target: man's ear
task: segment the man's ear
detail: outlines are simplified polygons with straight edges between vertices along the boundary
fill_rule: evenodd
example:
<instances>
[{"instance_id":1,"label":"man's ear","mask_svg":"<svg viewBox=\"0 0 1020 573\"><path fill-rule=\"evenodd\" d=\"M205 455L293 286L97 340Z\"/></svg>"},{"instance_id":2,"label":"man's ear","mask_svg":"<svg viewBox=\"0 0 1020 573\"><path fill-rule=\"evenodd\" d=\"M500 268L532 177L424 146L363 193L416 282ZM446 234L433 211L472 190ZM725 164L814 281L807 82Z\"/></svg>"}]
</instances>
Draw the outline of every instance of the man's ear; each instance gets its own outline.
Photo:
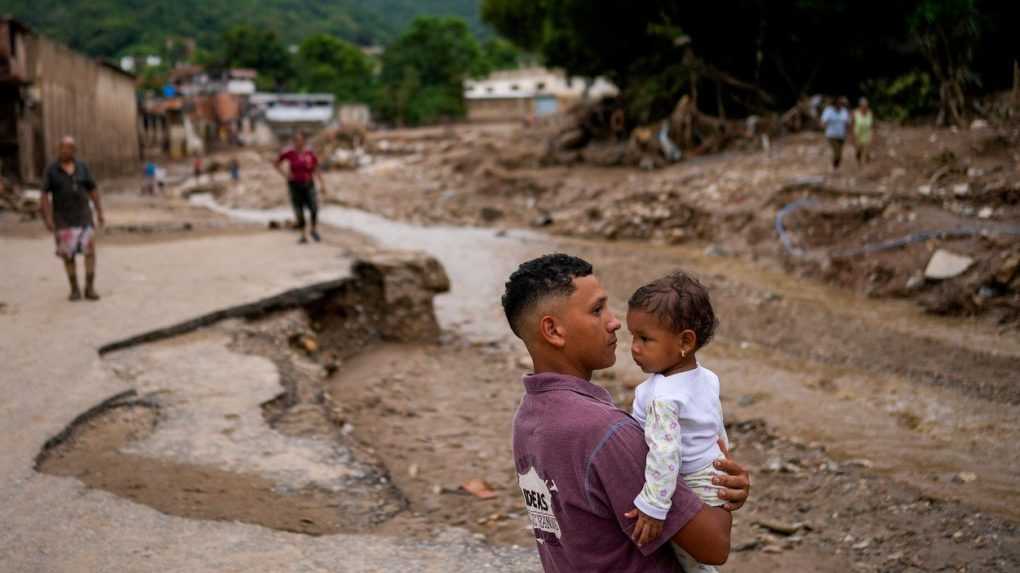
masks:
<instances>
[{"instance_id":1,"label":"man's ear","mask_svg":"<svg viewBox=\"0 0 1020 573\"><path fill-rule=\"evenodd\" d=\"M557 319L550 315L543 315L539 322L539 333L542 339L547 343L556 348L563 348L565 345L565 338L562 326Z\"/></svg>"}]
</instances>

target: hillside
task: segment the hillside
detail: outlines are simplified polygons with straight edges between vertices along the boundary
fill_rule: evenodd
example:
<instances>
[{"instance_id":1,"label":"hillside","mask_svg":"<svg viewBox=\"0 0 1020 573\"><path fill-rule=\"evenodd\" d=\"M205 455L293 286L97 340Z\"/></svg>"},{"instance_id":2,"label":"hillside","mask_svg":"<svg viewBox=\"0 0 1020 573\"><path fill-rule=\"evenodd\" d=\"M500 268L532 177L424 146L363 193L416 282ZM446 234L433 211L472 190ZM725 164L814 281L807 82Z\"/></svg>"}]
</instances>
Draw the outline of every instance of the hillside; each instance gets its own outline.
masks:
<instances>
[{"instance_id":1,"label":"hillside","mask_svg":"<svg viewBox=\"0 0 1020 573\"><path fill-rule=\"evenodd\" d=\"M236 24L247 23L274 30L288 43L296 43L309 34L326 32L362 45L384 44L395 37L416 15L456 15L467 20L473 31L482 36L487 34L479 19L479 2L475 0L178 0L172 2L151 2L144 0L0 0L0 14L9 14L24 21L38 31L55 38L81 51L97 56L111 57L136 52L157 52L167 36L194 38L200 47L208 49L216 46L224 30Z\"/></svg>"}]
</instances>

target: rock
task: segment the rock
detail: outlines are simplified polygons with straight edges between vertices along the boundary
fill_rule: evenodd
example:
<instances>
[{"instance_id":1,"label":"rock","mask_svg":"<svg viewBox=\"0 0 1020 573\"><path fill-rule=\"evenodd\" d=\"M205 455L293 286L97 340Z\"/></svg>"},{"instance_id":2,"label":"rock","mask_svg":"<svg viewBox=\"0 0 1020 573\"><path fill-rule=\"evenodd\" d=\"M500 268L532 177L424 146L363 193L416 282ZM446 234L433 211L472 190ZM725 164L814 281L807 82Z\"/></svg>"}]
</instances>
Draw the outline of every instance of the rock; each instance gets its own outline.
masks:
<instances>
[{"instance_id":1,"label":"rock","mask_svg":"<svg viewBox=\"0 0 1020 573\"><path fill-rule=\"evenodd\" d=\"M931 195L932 191L932 185L920 185L916 190L922 195L927 196Z\"/></svg>"},{"instance_id":2,"label":"rock","mask_svg":"<svg viewBox=\"0 0 1020 573\"><path fill-rule=\"evenodd\" d=\"M764 519L760 519L754 523L772 532L784 535L792 535L801 529L802 524L798 523L785 523L780 521Z\"/></svg>"},{"instance_id":3,"label":"rock","mask_svg":"<svg viewBox=\"0 0 1020 573\"><path fill-rule=\"evenodd\" d=\"M980 177L985 173L982 169L974 167L969 167L967 170L967 176L970 178L975 178Z\"/></svg>"},{"instance_id":4,"label":"rock","mask_svg":"<svg viewBox=\"0 0 1020 573\"><path fill-rule=\"evenodd\" d=\"M716 244L712 244L704 249L703 254L706 256L720 257L729 256L730 254L727 250Z\"/></svg>"},{"instance_id":5,"label":"rock","mask_svg":"<svg viewBox=\"0 0 1020 573\"><path fill-rule=\"evenodd\" d=\"M735 552L740 552L752 550L756 549L762 545L762 541L758 539L749 541L738 543L734 545L732 550Z\"/></svg>"},{"instance_id":6,"label":"rock","mask_svg":"<svg viewBox=\"0 0 1020 573\"><path fill-rule=\"evenodd\" d=\"M780 545L770 544L765 546L762 550L764 553L775 554L782 553L783 549Z\"/></svg>"},{"instance_id":7,"label":"rock","mask_svg":"<svg viewBox=\"0 0 1020 573\"><path fill-rule=\"evenodd\" d=\"M469 480L460 486L462 489L480 499L486 500L491 499L498 495L492 490L492 486L482 479L475 478Z\"/></svg>"},{"instance_id":8,"label":"rock","mask_svg":"<svg viewBox=\"0 0 1020 573\"><path fill-rule=\"evenodd\" d=\"M485 206L480 209L480 216L483 221L487 222L491 222L495 221L504 217L504 212L501 210L493 207Z\"/></svg>"},{"instance_id":9,"label":"rock","mask_svg":"<svg viewBox=\"0 0 1020 573\"><path fill-rule=\"evenodd\" d=\"M891 172L891 177L896 178L902 177L907 174L907 170L902 167L895 167Z\"/></svg>"},{"instance_id":10,"label":"rock","mask_svg":"<svg viewBox=\"0 0 1020 573\"><path fill-rule=\"evenodd\" d=\"M743 395L737 398L737 405L740 407L747 407L753 405L756 401L754 395Z\"/></svg>"},{"instance_id":11,"label":"rock","mask_svg":"<svg viewBox=\"0 0 1020 573\"><path fill-rule=\"evenodd\" d=\"M959 483L963 484L972 482L977 479L977 475L972 472L961 472L953 476L952 481L955 483Z\"/></svg>"},{"instance_id":12,"label":"rock","mask_svg":"<svg viewBox=\"0 0 1020 573\"><path fill-rule=\"evenodd\" d=\"M903 554L904 555L902 551L898 551L886 556L885 561L897 561L903 558Z\"/></svg>"},{"instance_id":13,"label":"rock","mask_svg":"<svg viewBox=\"0 0 1020 573\"><path fill-rule=\"evenodd\" d=\"M960 183L953 186L953 193L957 196L966 196L970 191L970 187L969 183Z\"/></svg>"},{"instance_id":14,"label":"rock","mask_svg":"<svg viewBox=\"0 0 1020 573\"><path fill-rule=\"evenodd\" d=\"M924 285L925 279L923 275L919 273L917 273L908 278L905 287L908 291L912 291L916 290L920 288Z\"/></svg>"},{"instance_id":15,"label":"rock","mask_svg":"<svg viewBox=\"0 0 1020 573\"><path fill-rule=\"evenodd\" d=\"M986 120L980 119L976 119L971 122L970 129L974 130L978 130L988 128L990 124Z\"/></svg>"},{"instance_id":16,"label":"rock","mask_svg":"<svg viewBox=\"0 0 1020 573\"><path fill-rule=\"evenodd\" d=\"M530 224L534 227L544 227L552 225L554 221L552 217L548 214L541 214L533 219Z\"/></svg>"},{"instance_id":17,"label":"rock","mask_svg":"<svg viewBox=\"0 0 1020 573\"><path fill-rule=\"evenodd\" d=\"M943 249L938 249L933 254L924 272L925 279L940 280L952 278L960 275L967 271L974 262L974 259L963 255L959 255Z\"/></svg>"},{"instance_id":18,"label":"rock","mask_svg":"<svg viewBox=\"0 0 1020 573\"><path fill-rule=\"evenodd\" d=\"M991 206L987 206L980 209L977 214L978 218L987 219L991 218L994 213L994 208L990 207Z\"/></svg>"},{"instance_id":19,"label":"rock","mask_svg":"<svg viewBox=\"0 0 1020 573\"><path fill-rule=\"evenodd\" d=\"M1017 253L1008 257L995 273L995 280L1001 284L1008 284L1016 274L1019 267L1020 269L1020 253Z\"/></svg>"},{"instance_id":20,"label":"rock","mask_svg":"<svg viewBox=\"0 0 1020 573\"><path fill-rule=\"evenodd\" d=\"M408 474L412 479L416 479L418 477L420 469L418 464L411 464L408 468Z\"/></svg>"},{"instance_id":21,"label":"rock","mask_svg":"<svg viewBox=\"0 0 1020 573\"><path fill-rule=\"evenodd\" d=\"M868 548L871 544L870 539L865 539L855 544L851 547L856 550L862 550Z\"/></svg>"}]
</instances>

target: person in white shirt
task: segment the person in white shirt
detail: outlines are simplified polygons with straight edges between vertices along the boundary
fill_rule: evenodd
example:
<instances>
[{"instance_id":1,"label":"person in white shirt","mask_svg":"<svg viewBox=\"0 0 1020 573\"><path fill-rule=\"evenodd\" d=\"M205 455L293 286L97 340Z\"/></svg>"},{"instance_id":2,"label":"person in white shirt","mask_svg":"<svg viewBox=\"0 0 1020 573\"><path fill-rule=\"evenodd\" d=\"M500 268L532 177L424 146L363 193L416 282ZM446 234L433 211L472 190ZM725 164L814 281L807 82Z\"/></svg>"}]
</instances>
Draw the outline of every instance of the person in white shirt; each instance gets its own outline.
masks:
<instances>
[{"instance_id":1,"label":"person in white shirt","mask_svg":"<svg viewBox=\"0 0 1020 573\"><path fill-rule=\"evenodd\" d=\"M848 108L848 101L846 97L841 96L836 99L835 106L829 105L823 111L820 121L825 131L825 136L829 143L833 153L832 169L837 171L841 162L843 146L847 137L849 124L851 120Z\"/></svg>"},{"instance_id":2,"label":"person in white shirt","mask_svg":"<svg viewBox=\"0 0 1020 573\"><path fill-rule=\"evenodd\" d=\"M634 501L639 514L633 535L638 544L657 537L670 507L678 476L683 478L688 487L707 505L725 507L725 501L719 498L715 478L722 474L713 466L716 460L723 457L727 443L719 394L719 377L698 363L696 353L710 341L718 324L707 289L696 279L682 272L676 272L639 288L629 300L627 324L633 338L631 349L633 359L650 377L636 389L632 415L643 427L649 451L646 460L644 487ZM714 567L699 563L677 546L673 548L686 573L703 573L717 571Z\"/></svg>"}]
</instances>

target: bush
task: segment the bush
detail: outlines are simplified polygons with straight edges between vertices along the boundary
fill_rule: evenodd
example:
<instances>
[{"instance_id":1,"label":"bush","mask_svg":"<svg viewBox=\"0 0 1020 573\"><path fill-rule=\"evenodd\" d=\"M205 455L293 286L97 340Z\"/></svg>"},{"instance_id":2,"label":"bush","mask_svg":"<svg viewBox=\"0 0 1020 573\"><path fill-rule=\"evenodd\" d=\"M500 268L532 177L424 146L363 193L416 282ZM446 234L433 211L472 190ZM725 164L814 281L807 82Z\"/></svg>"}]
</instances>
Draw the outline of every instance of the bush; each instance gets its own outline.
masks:
<instances>
[{"instance_id":1,"label":"bush","mask_svg":"<svg viewBox=\"0 0 1020 573\"><path fill-rule=\"evenodd\" d=\"M901 122L913 117L927 115L935 111L937 103L938 93L928 73L916 70L894 78L880 78L864 82L861 87L877 116Z\"/></svg>"}]
</instances>

